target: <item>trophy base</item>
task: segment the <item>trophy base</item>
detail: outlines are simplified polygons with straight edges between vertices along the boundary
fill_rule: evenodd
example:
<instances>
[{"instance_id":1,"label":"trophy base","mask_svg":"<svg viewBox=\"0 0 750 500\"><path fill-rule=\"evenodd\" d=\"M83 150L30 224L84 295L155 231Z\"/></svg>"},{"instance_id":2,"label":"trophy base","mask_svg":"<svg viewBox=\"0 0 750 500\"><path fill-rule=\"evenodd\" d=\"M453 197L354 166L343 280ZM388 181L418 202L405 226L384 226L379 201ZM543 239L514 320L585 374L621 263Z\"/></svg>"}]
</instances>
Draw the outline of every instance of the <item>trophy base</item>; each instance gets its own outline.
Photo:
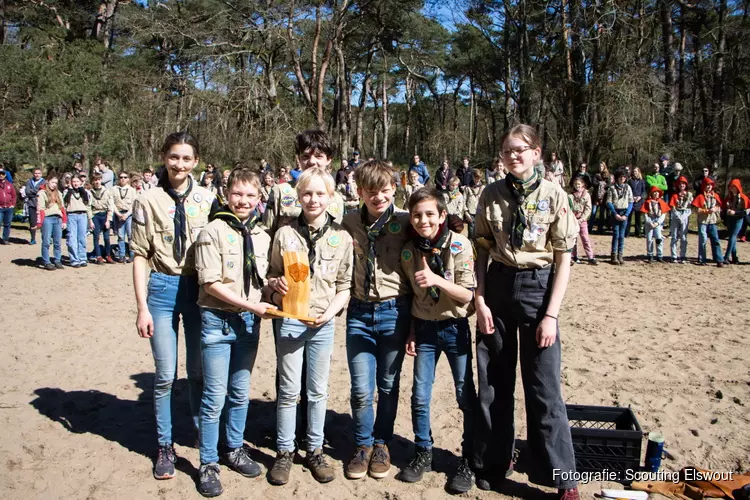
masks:
<instances>
[{"instance_id":1,"label":"trophy base","mask_svg":"<svg viewBox=\"0 0 750 500\"><path fill-rule=\"evenodd\" d=\"M272 316L280 318L286 318L309 322L315 322L316 318L305 316L300 316L285 312L281 310L277 309L267 309L266 313L268 316Z\"/></svg>"}]
</instances>

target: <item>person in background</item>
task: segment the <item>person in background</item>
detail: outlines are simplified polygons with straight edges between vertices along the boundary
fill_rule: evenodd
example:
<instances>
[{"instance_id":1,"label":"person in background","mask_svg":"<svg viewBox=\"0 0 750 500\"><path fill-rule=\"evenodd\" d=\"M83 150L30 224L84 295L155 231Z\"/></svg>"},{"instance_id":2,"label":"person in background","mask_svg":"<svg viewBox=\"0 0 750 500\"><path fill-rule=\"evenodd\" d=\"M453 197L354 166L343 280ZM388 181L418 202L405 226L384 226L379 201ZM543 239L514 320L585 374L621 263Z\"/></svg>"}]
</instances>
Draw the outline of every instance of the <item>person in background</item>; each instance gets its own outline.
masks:
<instances>
[{"instance_id":1,"label":"person in background","mask_svg":"<svg viewBox=\"0 0 750 500\"><path fill-rule=\"evenodd\" d=\"M292 182L295 186L297 182L297 181L303 170L299 162L297 162L295 166L292 170L289 171L289 175L291 176L291 180L288 182ZM330 169L330 164L325 168Z\"/></svg>"},{"instance_id":2,"label":"person in background","mask_svg":"<svg viewBox=\"0 0 750 500\"><path fill-rule=\"evenodd\" d=\"M340 168L337 170L335 178L336 185L346 184L347 174L350 169L348 161L345 159L341 159Z\"/></svg>"},{"instance_id":3,"label":"person in background","mask_svg":"<svg viewBox=\"0 0 750 500\"><path fill-rule=\"evenodd\" d=\"M449 190L449 182L453 176L453 172L450 168L448 160L444 159L440 167L436 173L435 180L435 186L437 190L444 193Z\"/></svg>"},{"instance_id":4,"label":"person in background","mask_svg":"<svg viewBox=\"0 0 750 500\"><path fill-rule=\"evenodd\" d=\"M701 173L694 179L693 184L693 188L695 192L696 197L702 193L703 184L703 180L707 178L712 180L715 184L716 180L715 176L711 175L710 168L708 167L704 167Z\"/></svg>"},{"instance_id":5,"label":"person in background","mask_svg":"<svg viewBox=\"0 0 750 500\"><path fill-rule=\"evenodd\" d=\"M740 180L735 178L730 181L722 209L724 213L724 221L729 234L727 250L724 255L724 261L733 264L739 264L739 260L736 252L736 245L738 236L742 227L743 222L750 208L750 199L743 192Z\"/></svg>"},{"instance_id":6,"label":"person in background","mask_svg":"<svg viewBox=\"0 0 750 500\"><path fill-rule=\"evenodd\" d=\"M102 177L102 186L106 188L110 188L114 186L115 182L115 175L110 166L108 162L103 161L100 157L96 159L99 161L98 166L99 172Z\"/></svg>"},{"instance_id":7,"label":"person in background","mask_svg":"<svg viewBox=\"0 0 750 500\"><path fill-rule=\"evenodd\" d=\"M473 170L469 163L469 158L465 155L462 160L462 164L456 171L455 176L459 178L460 186L462 189L467 186L471 184L473 180Z\"/></svg>"},{"instance_id":8,"label":"person in background","mask_svg":"<svg viewBox=\"0 0 750 500\"><path fill-rule=\"evenodd\" d=\"M219 192L218 191L215 180L215 171L213 172L206 172L203 178L202 186L210 192L215 195Z\"/></svg>"},{"instance_id":9,"label":"person in background","mask_svg":"<svg viewBox=\"0 0 750 500\"><path fill-rule=\"evenodd\" d=\"M348 169L344 184L336 185L336 190L342 197L344 199L345 213L357 210L359 208L360 200L356 183L354 176L354 169Z\"/></svg>"},{"instance_id":10,"label":"person in background","mask_svg":"<svg viewBox=\"0 0 750 500\"><path fill-rule=\"evenodd\" d=\"M672 262L675 263L685 264L687 257L687 240L689 228L689 219L692 211L691 208L693 199L693 195L688 189L688 180L684 177L679 177L676 181L674 186L675 192L668 203L671 209L670 237L671 243L670 247ZM680 246L678 255L678 242Z\"/></svg>"},{"instance_id":11,"label":"person in background","mask_svg":"<svg viewBox=\"0 0 750 500\"><path fill-rule=\"evenodd\" d=\"M654 257L654 243L656 246L656 260L661 263L664 263L663 254L663 224L670 209L666 202L662 199L662 190L653 185L649 190L649 196L645 201L641 209L645 216L647 259L648 264L653 263Z\"/></svg>"},{"instance_id":12,"label":"person in background","mask_svg":"<svg viewBox=\"0 0 750 500\"><path fill-rule=\"evenodd\" d=\"M476 211L478 206L479 200L485 188L484 184L482 182L482 172L476 168L473 172L472 182L464 188L463 192L465 201L465 208L464 219L468 225L469 237L471 240L474 236Z\"/></svg>"},{"instance_id":13,"label":"person in background","mask_svg":"<svg viewBox=\"0 0 750 500\"><path fill-rule=\"evenodd\" d=\"M458 177L454 176L448 181L448 191L441 193L444 197L447 209L447 215L456 217L460 220L463 220L465 215L465 199L460 188L460 181Z\"/></svg>"},{"instance_id":14,"label":"person in background","mask_svg":"<svg viewBox=\"0 0 750 500\"><path fill-rule=\"evenodd\" d=\"M71 186L63 193L63 200L68 220L68 244L70 264L72 268L87 267L87 253L86 248L87 238L87 230L94 229L90 204L89 193L85 190L80 176L74 175L71 180Z\"/></svg>"},{"instance_id":15,"label":"person in background","mask_svg":"<svg viewBox=\"0 0 750 500\"><path fill-rule=\"evenodd\" d=\"M615 265L623 265L624 243L625 232L629 215L633 208L634 201L631 189L627 182L628 175L624 170L620 169L616 174L616 179L614 184L608 188L606 199L606 203L612 216L612 225L613 229L611 251L611 263Z\"/></svg>"},{"instance_id":16,"label":"person in background","mask_svg":"<svg viewBox=\"0 0 750 500\"><path fill-rule=\"evenodd\" d=\"M262 176L262 181L260 193L260 203L263 205L260 207L261 213L263 212L268 203L271 191L273 188L276 182L272 171L266 171Z\"/></svg>"},{"instance_id":17,"label":"person in background","mask_svg":"<svg viewBox=\"0 0 750 500\"><path fill-rule=\"evenodd\" d=\"M418 154L415 154L409 168L410 172L412 170L416 170L419 176L419 181L422 185L426 185L431 178L427 167Z\"/></svg>"},{"instance_id":18,"label":"person in background","mask_svg":"<svg viewBox=\"0 0 750 500\"><path fill-rule=\"evenodd\" d=\"M103 187L101 182L102 178L101 174L96 173L93 177L93 185L91 191L91 209L94 226L93 233L93 241L94 247L95 263L100 265L106 262L111 264L115 263L111 255L110 230L110 226L115 210L114 204L112 196L112 191ZM103 256L99 244L99 235L103 233L104 245L104 254Z\"/></svg>"},{"instance_id":19,"label":"person in background","mask_svg":"<svg viewBox=\"0 0 750 500\"><path fill-rule=\"evenodd\" d=\"M667 184L667 189L666 196L664 199L668 204L671 199L672 195L677 192L676 183L678 178L682 175L683 167L681 163L677 162L670 164L667 156L666 162L668 166L664 166L665 161L662 161L662 174L665 176ZM671 223L671 216L670 221Z\"/></svg>"},{"instance_id":20,"label":"person in background","mask_svg":"<svg viewBox=\"0 0 750 500\"><path fill-rule=\"evenodd\" d=\"M503 179L505 175L504 167L500 158L494 158L492 161L491 167L485 171L485 184L488 186L497 180Z\"/></svg>"},{"instance_id":21,"label":"person in background","mask_svg":"<svg viewBox=\"0 0 750 500\"><path fill-rule=\"evenodd\" d=\"M278 179L277 184L284 184L290 182L291 178L291 176L289 175L287 167L283 166L282 166L280 167L279 168Z\"/></svg>"},{"instance_id":22,"label":"person in background","mask_svg":"<svg viewBox=\"0 0 750 500\"><path fill-rule=\"evenodd\" d=\"M62 233L67 224L67 217L58 185L59 181L57 175L51 174L44 186L39 192L37 205L39 218L38 226L42 231L42 244L41 253L44 269L49 270L63 269L61 258L62 254ZM54 261L50 261L49 248L52 242L54 250Z\"/></svg>"},{"instance_id":23,"label":"person in background","mask_svg":"<svg viewBox=\"0 0 750 500\"><path fill-rule=\"evenodd\" d=\"M348 162L350 167L354 169L360 166L361 162L360 161L360 152L355 150L353 153L353 155L352 159Z\"/></svg>"},{"instance_id":24,"label":"person in background","mask_svg":"<svg viewBox=\"0 0 750 500\"><path fill-rule=\"evenodd\" d=\"M632 220L634 220L635 229L634 234L637 238L646 233L642 224L643 214L641 208L645 200L645 183L640 168L633 167L628 184L633 195L633 209L629 215L627 227L625 233L625 237L628 237L630 230Z\"/></svg>"},{"instance_id":25,"label":"person in background","mask_svg":"<svg viewBox=\"0 0 750 500\"><path fill-rule=\"evenodd\" d=\"M587 170L587 164L584 162L580 163L577 171L573 177L579 177L583 179L586 187L586 189L591 189L592 185L592 179L590 175ZM593 209L593 204L592 207Z\"/></svg>"},{"instance_id":26,"label":"person in background","mask_svg":"<svg viewBox=\"0 0 750 500\"><path fill-rule=\"evenodd\" d=\"M118 237L118 255L116 260L121 263L130 263L130 256L126 252L126 240L129 245L131 241L132 228L131 219L133 204L136 197L136 192L134 188L129 185L130 177L127 172L123 171L118 174L118 185L111 189L113 201L115 207L114 222L114 228Z\"/></svg>"},{"instance_id":27,"label":"person in background","mask_svg":"<svg viewBox=\"0 0 750 500\"><path fill-rule=\"evenodd\" d=\"M260 161L260 167L259 172L261 179L268 172L269 172L273 173L273 169L270 164L263 157Z\"/></svg>"},{"instance_id":28,"label":"person in background","mask_svg":"<svg viewBox=\"0 0 750 500\"><path fill-rule=\"evenodd\" d=\"M156 182L151 182L154 180L153 171L154 170L149 167L142 172L143 180L142 186L143 190L147 191L151 189L156 186Z\"/></svg>"},{"instance_id":29,"label":"person in background","mask_svg":"<svg viewBox=\"0 0 750 500\"><path fill-rule=\"evenodd\" d=\"M29 244L32 245L36 244L36 231L39 224L37 203L40 190L44 187L46 181L42 176L42 172L40 168L34 168L31 179L29 179L24 187L24 193L26 200L29 218L30 239Z\"/></svg>"},{"instance_id":30,"label":"person in background","mask_svg":"<svg viewBox=\"0 0 750 500\"><path fill-rule=\"evenodd\" d=\"M12 182L7 179L7 172L4 166L0 165L0 222L2 225L2 239L0 239L0 244L4 245L9 244L10 231L17 199L17 195L15 187Z\"/></svg>"},{"instance_id":31,"label":"person in background","mask_svg":"<svg viewBox=\"0 0 750 500\"><path fill-rule=\"evenodd\" d=\"M612 177L605 162L599 162L599 171L594 176L592 183L593 190L592 197L592 213L589 222L591 234L596 232L597 221L599 228L598 233L603 235L605 221L607 214L607 207L606 200L609 187L614 184Z\"/></svg>"},{"instance_id":32,"label":"person in background","mask_svg":"<svg viewBox=\"0 0 750 500\"><path fill-rule=\"evenodd\" d=\"M130 184L136 192L136 196L142 194L146 191L143 186L143 179L140 173L134 172L130 174Z\"/></svg>"},{"instance_id":33,"label":"person in background","mask_svg":"<svg viewBox=\"0 0 750 500\"><path fill-rule=\"evenodd\" d=\"M713 259L717 263L717 267L721 268L725 266L719 239L717 226L721 209L721 201L719 197L715 192L715 181L709 177L705 177L702 182L702 187L701 192L693 201L693 205L697 210L698 228L699 232L698 251L698 265L704 266L707 265L706 245L706 240L710 239Z\"/></svg>"},{"instance_id":34,"label":"person in background","mask_svg":"<svg viewBox=\"0 0 750 500\"><path fill-rule=\"evenodd\" d=\"M564 166L563 162L559 159L556 152L552 152L550 155L550 161L547 169L551 172L554 177L555 182L559 185L564 188L565 184L565 173Z\"/></svg>"},{"instance_id":35,"label":"person in background","mask_svg":"<svg viewBox=\"0 0 750 500\"><path fill-rule=\"evenodd\" d=\"M568 195L572 209L579 226L579 234L575 245L572 252L572 263L577 264L583 262L578 257L578 241L582 244L590 265L598 265L594 255L590 237L588 233L588 220L590 216L591 208L591 196L586 188L584 179L581 177L574 177L572 182L573 192Z\"/></svg>"}]
</instances>

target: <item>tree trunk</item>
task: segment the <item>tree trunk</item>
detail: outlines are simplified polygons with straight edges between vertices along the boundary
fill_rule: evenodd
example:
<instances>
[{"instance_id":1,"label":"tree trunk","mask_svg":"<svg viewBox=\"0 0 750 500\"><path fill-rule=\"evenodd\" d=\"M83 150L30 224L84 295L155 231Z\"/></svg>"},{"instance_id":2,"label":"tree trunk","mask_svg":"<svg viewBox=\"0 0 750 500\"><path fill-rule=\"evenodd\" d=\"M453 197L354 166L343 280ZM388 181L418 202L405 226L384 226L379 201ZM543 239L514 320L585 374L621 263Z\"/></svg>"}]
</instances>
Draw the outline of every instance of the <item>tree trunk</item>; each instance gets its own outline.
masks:
<instances>
[{"instance_id":1,"label":"tree trunk","mask_svg":"<svg viewBox=\"0 0 750 500\"><path fill-rule=\"evenodd\" d=\"M371 75L370 71L373 54L371 53L365 69L365 76L360 93L360 97L356 125L355 149L363 153L364 144L363 140L364 116L366 109L367 96L369 96L371 84Z\"/></svg>"},{"instance_id":2,"label":"tree trunk","mask_svg":"<svg viewBox=\"0 0 750 500\"><path fill-rule=\"evenodd\" d=\"M674 128L675 116L677 108L677 100L675 84L676 80L676 73L674 52L672 12L672 4L670 0L661 0L659 5L662 33L662 45L664 62L665 82L665 100L663 130L663 143L668 144L672 143L674 139Z\"/></svg>"},{"instance_id":3,"label":"tree trunk","mask_svg":"<svg viewBox=\"0 0 750 500\"><path fill-rule=\"evenodd\" d=\"M678 70L678 95L677 108L676 141L682 142L684 135L685 122L684 117L685 112L686 90L685 55L687 36L686 7L681 4L680 11L680 40Z\"/></svg>"},{"instance_id":4,"label":"tree trunk","mask_svg":"<svg viewBox=\"0 0 750 500\"><path fill-rule=\"evenodd\" d=\"M404 155L409 156L410 154L409 149L412 115L412 87L413 81L410 75L408 73L405 79L405 93L406 115L404 133Z\"/></svg>"},{"instance_id":5,"label":"tree trunk","mask_svg":"<svg viewBox=\"0 0 750 500\"><path fill-rule=\"evenodd\" d=\"M381 106L382 114L382 142L381 159L386 160L388 157L388 142L389 126L388 119L389 121L388 112L388 96L387 91L388 87L387 82L387 72L385 72L381 75L382 83L382 108Z\"/></svg>"},{"instance_id":6,"label":"tree trunk","mask_svg":"<svg viewBox=\"0 0 750 500\"><path fill-rule=\"evenodd\" d=\"M726 22L727 0L719 0L718 7L718 16L719 30L717 43L715 51L715 65L712 98L712 115L713 119L711 136L713 137L710 150L712 159L722 165L722 157L726 140L726 130L724 126L724 118L725 114L724 105L724 63L726 48Z\"/></svg>"}]
</instances>

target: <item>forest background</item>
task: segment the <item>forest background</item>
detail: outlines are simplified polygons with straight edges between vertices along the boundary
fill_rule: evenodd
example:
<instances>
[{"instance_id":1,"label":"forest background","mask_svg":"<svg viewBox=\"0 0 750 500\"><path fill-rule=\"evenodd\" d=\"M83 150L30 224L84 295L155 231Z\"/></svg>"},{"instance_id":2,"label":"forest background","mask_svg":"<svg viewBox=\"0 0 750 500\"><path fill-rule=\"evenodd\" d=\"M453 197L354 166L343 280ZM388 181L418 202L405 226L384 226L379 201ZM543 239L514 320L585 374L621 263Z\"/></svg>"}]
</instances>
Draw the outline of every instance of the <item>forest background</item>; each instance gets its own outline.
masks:
<instances>
[{"instance_id":1,"label":"forest background","mask_svg":"<svg viewBox=\"0 0 750 500\"><path fill-rule=\"evenodd\" d=\"M715 164L725 178L748 171L750 127L750 0L488 0L136 0L0 0L0 158L13 169L25 164L56 168L71 166L73 153L82 153L87 167L97 154L109 159L116 168L141 169L157 161L161 142L168 132L186 129L200 139L203 160L224 166L266 158L273 166L293 162L293 137L301 129L317 126L330 132L343 159L358 149L364 157L386 158L403 165L417 152L432 167L446 157L454 163L467 154L475 166L487 166L500 150L499 138L506 127L518 121L535 125L542 134L545 152L557 151L568 168L580 162L649 166L665 152L695 174L705 165Z\"/></svg>"}]
</instances>

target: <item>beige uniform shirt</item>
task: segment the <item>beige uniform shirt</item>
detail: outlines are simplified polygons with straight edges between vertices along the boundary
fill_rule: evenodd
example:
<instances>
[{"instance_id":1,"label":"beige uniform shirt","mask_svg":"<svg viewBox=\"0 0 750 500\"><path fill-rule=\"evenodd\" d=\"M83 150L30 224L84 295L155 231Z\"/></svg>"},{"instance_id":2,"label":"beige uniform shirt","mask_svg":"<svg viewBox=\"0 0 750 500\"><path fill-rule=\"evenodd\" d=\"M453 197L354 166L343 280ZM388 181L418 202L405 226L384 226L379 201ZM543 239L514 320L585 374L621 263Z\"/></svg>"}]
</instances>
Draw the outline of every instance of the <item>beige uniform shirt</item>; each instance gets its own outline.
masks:
<instances>
[{"instance_id":1,"label":"beige uniform shirt","mask_svg":"<svg viewBox=\"0 0 750 500\"><path fill-rule=\"evenodd\" d=\"M90 192L91 209L93 214L96 214L104 212L108 212L108 219L113 214L115 209L111 190L103 187L97 189L92 189Z\"/></svg>"},{"instance_id":2,"label":"beige uniform shirt","mask_svg":"<svg viewBox=\"0 0 750 500\"><path fill-rule=\"evenodd\" d=\"M268 204L263 214L263 223L272 235L282 226L287 225L299 216L301 212L301 206L298 199L296 189L288 183L276 184L272 189L269 198ZM341 223L344 212L344 200L338 193L334 193L334 198L328 206L327 211L334 219L336 223Z\"/></svg>"},{"instance_id":3,"label":"beige uniform shirt","mask_svg":"<svg viewBox=\"0 0 750 500\"><path fill-rule=\"evenodd\" d=\"M131 247L135 254L147 258L151 267L154 271L170 275L191 275L195 273L194 262L195 258L193 244L201 230L206 226L214 197L210 192L194 183L191 191L184 203L185 207L187 225L186 236L187 234L185 258L178 264L173 255L175 203L162 187L145 192L133 202L133 218Z\"/></svg>"},{"instance_id":4,"label":"beige uniform shirt","mask_svg":"<svg viewBox=\"0 0 750 500\"><path fill-rule=\"evenodd\" d=\"M479 200L485 188L485 187L482 183L478 186L467 186L464 188L465 210L465 214L474 217L477 211Z\"/></svg>"},{"instance_id":5,"label":"beige uniform shirt","mask_svg":"<svg viewBox=\"0 0 750 500\"><path fill-rule=\"evenodd\" d=\"M124 187L117 185L110 188L113 201L115 208L118 213L131 212L133 207L133 204L136 198L136 190L130 186L124 186Z\"/></svg>"},{"instance_id":6,"label":"beige uniform shirt","mask_svg":"<svg viewBox=\"0 0 750 500\"><path fill-rule=\"evenodd\" d=\"M396 208L388 223L386 223L383 231L375 241L376 258L369 295L365 296L364 287L365 283L364 279L367 268L367 254L369 245L366 228L362 223L360 211L352 212L344 217L343 225L353 239L354 261L352 296L363 301L379 302L411 294L409 281L404 272L400 262L400 252L408 238L408 230L410 226L409 213Z\"/></svg>"},{"instance_id":7,"label":"beige uniform shirt","mask_svg":"<svg viewBox=\"0 0 750 500\"><path fill-rule=\"evenodd\" d=\"M91 215L90 200L87 204L81 195L77 193L73 193L70 197L66 206L66 211L68 214L73 213L86 213L87 217L91 220L92 214ZM63 199L64 201L64 194Z\"/></svg>"},{"instance_id":8,"label":"beige uniform shirt","mask_svg":"<svg viewBox=\"0 0 750 500\"><path fill-rule=\"evenodd\" d=\"M561 187L551 181L541 180L540 186L528 196L523 208L527 221L524 231L522 247L514 250L511 245L511 220L516 207L516 202L506 185L505 181L496 182L486 187L481 197L476 218L476 231L477 245L482 248L489 248L490 257L494 260L513 267L534 269L545 267L553 263L553 251L565 252L571 249L575 244L579 228L566 194Z\"/></svg>"},{"instance_id":9,"label":"beige uniform shirt","mask_svg":"<svg viewBox=\"0 0 750 500\"><path fill-rule=\"evenodd\" d=\"M408 202L413 192L425 186L418 182L415 184L407 184L397 189L397 201L403 208L408 210Z\"/></svg>"},{"instance_id":10,"label":"beige uniform shirt","mask_svg":"<svg viewBox=\"0 0 750 500\"><path fill-rule=\"evenodd\" d=\"M353 257L352 238L340 224L334 223L315 244L315 261L309 264L313 272L310 281L311 286L309 310L309 316L316 317L326 311L333 299L336 293L350 289L351 285L353 265ZM291 251L308 253L308 246L306 240L299 231L299 223L295 220L290 224L280 228L275 234L271 251L269 277L279 277L284 275L283 256L284 252Z\"/></svg>"},{"instance_id":11,"label":"beige uniform shirt","mask_svg":"<svg viewBox=\"0 0 750 500\"><path fill-rule=\"evenodd\" d=\"M55 215L62 216L61 206L56 203L51 205L48 205L49 196L46 190L42 188L39 192L37 196L38 201L37 204L37 211L44 211L45 216L50 216ZM58 192L59 197L62 204L63 198L62 193Z\"/></svg>"},{"instance_id":12,"label":"beige uniform shirt","mask_svg":"<svg viewBox=\"0 0 750 500\"><path fill-rule=\"evenodd\" d=\"M618 196L615 185L610 186L607 191L606 199L606 203L613 203L615 209L622 210L627 209L629 204L634 203L634 199L631 188L628 184L624 184L622 192L622 196Z\"/></svg>"},{"instance_id":13,"label":"beige uniform shirt","mask_svg":"<svg viewBox=\"0 0 750 500\"><path fill-rule=\"evenodd\" d=\"M452 199L450 193L443 193L444 198L447 206L447 211L448 215L455 215L463 219L465 212L465 203L463 195L459 191Z\"/></svg>"},{"instance_id":14,"label":"beige uniform shirt","mask_svg":"<svg viewBox=\"0 0 750 500\"><path fill-rule=\"evenodd\" d=\"M573 212L577 219L588 221L592 211L592 203L591 196L585 189L579 198L578 193L572 193L568 195Z\"/></svg>"},{"instance_id":15,"label":"beige uniform shirt","mask_svg":"<svg viewBox=\"0 0 750 500\"><path fill-rule=\"evenodd\" d=\"M354 209L358 208L360 204L360 200L357 191L357 187L356 182L352 181L344 184L339 184L336 188L337 191L341 196L344 201L346 210Z\"/></svg>"},{"instance_id":16,"label":"beige uniform shirt","mask_svg":"<svg viewBox=\"0 0 750 500\"><path fill-rule=\"evenodd\" d=\"M244 240L241 233L222 220L216 219L207 224L199 234L194 245L195 249L195 267L201 287L199 291L198 306L233 312L242 312L246 310L226 303L206 292L203 285L218 282L226 284L238 295L252 303L260 303L262 287L251 286L248 295L244 291ZM268 256L271 243L271 238L260 224L250 232L259 275L265 280L268 269Z\"/></svg>"},{"instance_id":17,"label":"beige uniform shirt","mask_svg":"<svg viewBox=\"0 0 750 500\"><path fill-rule=\"evenodd\" d=\"M448 296L442 289L437 303L429 294L429 288L420 288L415 279L415 273L423 269L422 264L422 256L427 254L416 249L413 241L409 240L404 246L401 253L401 263L405 273L409 279L414 295L412 301L411 312L413 316L423 320L430 321L464 318L468 316L468 308L471 303L462 304L458 303ZM474 289L476 285L473 248L470 241L465 237L452 231L441 252L441 257L444 263L445 279L467 289Z\"/></svg>"}]
</instances>

